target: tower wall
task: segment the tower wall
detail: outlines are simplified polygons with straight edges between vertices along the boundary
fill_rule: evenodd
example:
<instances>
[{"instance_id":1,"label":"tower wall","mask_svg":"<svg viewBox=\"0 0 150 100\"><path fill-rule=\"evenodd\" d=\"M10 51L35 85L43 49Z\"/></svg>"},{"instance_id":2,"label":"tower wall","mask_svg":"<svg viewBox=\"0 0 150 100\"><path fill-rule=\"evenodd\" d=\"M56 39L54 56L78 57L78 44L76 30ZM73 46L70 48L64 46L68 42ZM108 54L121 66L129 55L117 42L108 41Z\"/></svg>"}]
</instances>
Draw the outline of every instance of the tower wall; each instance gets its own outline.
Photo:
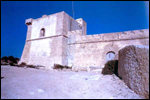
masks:
<instances>
[{"instance_id":1,"label":"tower wall","mask_svg":"<svg viewBox=\"0 0 150 100\"><path fill-rule=\"evenodd\" d=\"M67 47L68 39L67 35L69 30L71 29L72 30L80 29L79 24L78 22L77 22L72 18L64 12L60 12L52 15L47 16L47 15L42 16L42 18L34 19L31 18L26 20L26 22L25 22L28 27L27 35L26 40L25 46L22 54L21 59L19 63L24 62L28 64L37 65L42 65L46 67L46 69L50 69L53 67L54 63L58 64L67 65L68 63ZM41 37L40 36L40 31L43 27L45 30L45 36Z\"/></svg>"}]
</instances>

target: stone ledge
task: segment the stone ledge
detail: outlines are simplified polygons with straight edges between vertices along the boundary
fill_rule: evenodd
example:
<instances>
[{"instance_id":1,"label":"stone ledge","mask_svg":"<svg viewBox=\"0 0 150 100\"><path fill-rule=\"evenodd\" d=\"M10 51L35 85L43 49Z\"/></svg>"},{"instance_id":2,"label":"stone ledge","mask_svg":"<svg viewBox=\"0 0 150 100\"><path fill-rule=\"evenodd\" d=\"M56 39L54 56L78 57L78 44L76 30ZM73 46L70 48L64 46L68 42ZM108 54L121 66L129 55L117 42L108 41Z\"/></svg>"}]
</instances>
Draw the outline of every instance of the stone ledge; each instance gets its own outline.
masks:
<instances>
[{"instance_id":1,"label":"stone ledge","mask_svg":"<svg viewBox=\"0 0 150 100\"><path fill-rule=\"evenodd\" d=\"M25 41L31 41L44 39L49 38L57 37L62 36L68 38L67 36L63 35L55 35L55 36L43 37L33 39L29 39Z\"/></svg>"}]
</instances>

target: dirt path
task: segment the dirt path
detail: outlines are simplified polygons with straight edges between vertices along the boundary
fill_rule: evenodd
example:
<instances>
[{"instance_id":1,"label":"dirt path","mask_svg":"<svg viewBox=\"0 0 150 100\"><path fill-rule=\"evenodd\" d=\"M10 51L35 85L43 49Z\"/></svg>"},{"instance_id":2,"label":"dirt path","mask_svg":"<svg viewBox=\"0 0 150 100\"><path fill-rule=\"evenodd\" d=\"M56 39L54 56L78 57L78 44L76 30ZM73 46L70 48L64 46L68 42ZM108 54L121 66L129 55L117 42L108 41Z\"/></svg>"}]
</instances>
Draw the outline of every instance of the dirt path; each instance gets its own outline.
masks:
<instances>
[{"instance_id":1,"label":"dirt path","mask_svg":"<svg viewBox=\"0 0 150 100\"><path fill-rule=\"evenodd\" d=\"M5 78L1 78L1 99L40 99L48 99L46 98L53 99L86 99L84 98L91 99L120 99L136 99L140 98L140 97L127 87L124 83L124 82L114 75L107 75L103 76L103 75L99 73L85 72L81 72L61 71L52 71L42 70L30 68L22 68L6 66L1 66L1 77Z\"/></svg>"}]
</instances>

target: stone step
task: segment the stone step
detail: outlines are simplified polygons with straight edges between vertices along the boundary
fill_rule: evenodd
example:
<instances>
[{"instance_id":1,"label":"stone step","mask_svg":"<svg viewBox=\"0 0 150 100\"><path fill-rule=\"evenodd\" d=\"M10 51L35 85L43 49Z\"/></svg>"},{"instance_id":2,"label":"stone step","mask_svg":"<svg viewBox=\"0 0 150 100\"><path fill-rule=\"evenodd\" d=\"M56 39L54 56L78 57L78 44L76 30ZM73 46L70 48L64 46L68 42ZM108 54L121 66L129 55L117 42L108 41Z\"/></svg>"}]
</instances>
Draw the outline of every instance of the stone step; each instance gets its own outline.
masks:
<instances>
[{"instance_id":1,"label":"stone step","mask_svg":"<svg viewBox=\"0 0 150 100\"><path fill-rule=\"evenodd\" d=\"M92 72L96 72L101 73L102 71L102 69L95 69L93 70L89 70Z\"/></svg>"},{"instance_id":2,"label":"stone step","mask_svg":"<svg viewBox=\"0 0 150 100\"><path fill-rule=\"evenodd\" d=\"M89 68L90 72L92 72L101 73L102 69L102 67L100 67L90 66Z\"/></svg>"}]
</instances>

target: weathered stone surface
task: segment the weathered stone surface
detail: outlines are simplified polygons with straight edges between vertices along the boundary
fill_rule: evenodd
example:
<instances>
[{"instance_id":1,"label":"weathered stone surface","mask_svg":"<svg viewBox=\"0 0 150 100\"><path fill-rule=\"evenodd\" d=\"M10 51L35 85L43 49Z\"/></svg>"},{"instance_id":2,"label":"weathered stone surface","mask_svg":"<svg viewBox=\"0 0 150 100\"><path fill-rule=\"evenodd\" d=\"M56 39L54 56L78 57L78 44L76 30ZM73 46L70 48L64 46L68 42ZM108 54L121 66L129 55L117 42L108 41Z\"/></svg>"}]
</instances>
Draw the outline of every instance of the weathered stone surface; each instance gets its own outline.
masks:
<instances>
[{"instance_id":1,"label":"weathered stone surface","mask_svg":"<svg viewBox=\"0 0 150 100\"><path fill-rule=\"evenodd\" d=\"M80 42L72 44L69 44L70 54L72 56L72 60L71 63L75 65L73 66L81 66L85 67L94 66L98 66L103 67L106 62L106 54L111 51L115 52L115 60L119 59L118 58L118 51L124 47L130 45L128 44L139 45L147 45L148 47L149 43L149 39L138 39L132 40L133 39L129 40L124 40L126 41L122 40L115 41L101 42L102 41L93 42L89 41L84 43Z\"/></svg>"},{"instance_id":2,"label":"weathered stone surface","mask_svg":"<svg viewBox=\"0 0 150 100\"><path fill-rule=\"evenodd\" d=\"M131 46L127 46L119 51L119 58L118 73L121 78L122 76L122 78L127 85L138 94L142 96L144 98L149 99L149 46L135 45L129 45Z\"/></svg>"}]
</instances>

